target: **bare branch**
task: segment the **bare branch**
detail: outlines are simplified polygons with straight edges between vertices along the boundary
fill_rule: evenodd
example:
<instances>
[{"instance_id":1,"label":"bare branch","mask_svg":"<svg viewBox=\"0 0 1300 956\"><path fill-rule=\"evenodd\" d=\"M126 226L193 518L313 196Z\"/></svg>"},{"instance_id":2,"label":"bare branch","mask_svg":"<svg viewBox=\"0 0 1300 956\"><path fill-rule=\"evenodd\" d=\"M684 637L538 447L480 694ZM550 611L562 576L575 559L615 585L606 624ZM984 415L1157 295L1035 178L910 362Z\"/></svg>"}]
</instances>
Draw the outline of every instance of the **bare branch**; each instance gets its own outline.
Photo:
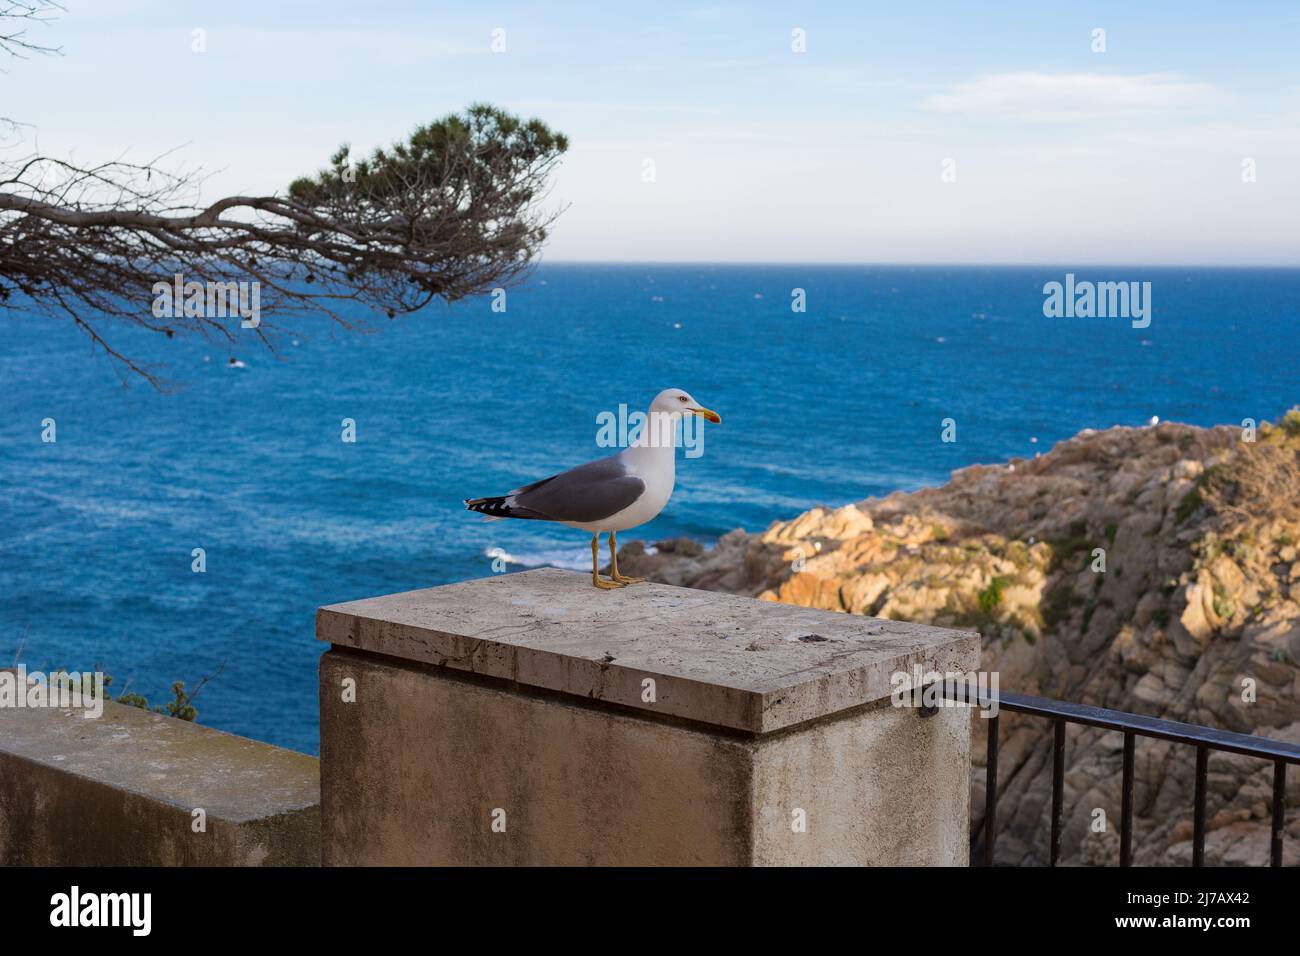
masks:
<instances>
[{"instance_id":1,"label":"bare branch","mask_svg":"<svg viewBox=\"0 0 1300 956\"><path fill-rule=\"evenodd\" d=\"M293 182L284 195L228 197L201 207L195 204L197 177L162 171L157 160L135 165L120 159L87 168L42 155L0 165L0 307L70 319L104 352L156 386L159 378L109 343L105 327L115 319L171 336L184 332L233 341L240 315L215 314L203 306L202 290L234 282L257 282L260 297L258 334L269 346L275 318L320 314L348 329L359 326L353 302L388 316L416 311L436 298L450 302L519 280L530 268L556 215L541 208L550 176L568 141L535 119L525 123L495 108L480 105L417 129L408 140L352 163L348 147L340 148L325 171ZM159 310L159 297L177 283L186 291L184 306Z\"/></svg>"},{"instance_id":2,"label":"bare branch","mask_svg":"<svg viewBox=\"0 0 1300 956\"><path fill-rule=\"evenodd\" d=\"M0 0L0 52L24 59L28 53L54 54L61 52L61 48L46 46L32 42L27 37L28 25L32 23L43 24L48 23L65 10L61 5L53 0Z\"/></svg>"}]
</instances>

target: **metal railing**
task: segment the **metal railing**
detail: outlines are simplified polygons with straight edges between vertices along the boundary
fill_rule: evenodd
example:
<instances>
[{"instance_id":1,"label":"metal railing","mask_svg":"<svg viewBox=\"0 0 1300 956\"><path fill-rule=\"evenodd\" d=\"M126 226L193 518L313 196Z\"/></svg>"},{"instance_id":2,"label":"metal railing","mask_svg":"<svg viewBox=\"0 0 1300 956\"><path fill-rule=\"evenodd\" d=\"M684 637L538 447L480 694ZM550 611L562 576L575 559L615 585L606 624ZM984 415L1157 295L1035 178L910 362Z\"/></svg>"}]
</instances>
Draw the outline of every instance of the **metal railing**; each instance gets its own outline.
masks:
<instances>
[{"instance_id":1,"label":"metal railing","mask_svg":"<svg viewBox=\"0 0 1300 956\"><path fill-rule=\"evenodd\" d=\"M1282 866L1286 769L1288 764L1300 764L1300 744L1090 706L1007 692L989 695L965 683L945 681L942 688L944 698L984 708L995 701L998 708L1048 719L1053 722L1053 769L1050 862L1054 867L1059 861L1062 827L1065 756L1065 725L1070 722L1124 733L1120 849L1120 867L1132 866L1132 844L1135 739L1138 735L1193 746L1196 753L1192 866L1204 866L1208 756L1211 749L1273 761L1273 782L1270 865ZM984 823L983 865L992 866L996 835L999 716L987 717L986 809Z\"/></svg>"}]
</instances>

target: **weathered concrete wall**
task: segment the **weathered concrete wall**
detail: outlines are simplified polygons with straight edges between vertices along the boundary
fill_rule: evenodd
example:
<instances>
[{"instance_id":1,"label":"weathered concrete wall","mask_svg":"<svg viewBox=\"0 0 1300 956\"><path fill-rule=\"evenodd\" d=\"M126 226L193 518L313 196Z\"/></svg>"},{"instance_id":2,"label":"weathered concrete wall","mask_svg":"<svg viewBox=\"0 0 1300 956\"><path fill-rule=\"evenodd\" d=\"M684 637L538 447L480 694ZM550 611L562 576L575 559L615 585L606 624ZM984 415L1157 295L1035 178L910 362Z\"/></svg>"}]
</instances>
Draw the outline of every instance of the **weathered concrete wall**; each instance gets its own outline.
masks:
<instances>
[{"instance_id":1,"label":"weathered concrete wall","mask_svg":"<svg viewBox=\"0 0 1300 956\"><path fill-rule=\"evenodd\" d=\"M82 710L0 708L0 865L237 865L320 865L318 762L316 758L109 701L100 718L87 719ZM206 832L195 832L196 808L204 810Z\"/></svg>"},{"instance_id":2,"label":"weathered concrete wall","mask_svg":"<svg viewBox=\"0 0 1300 956\"><path fill-rule=\"evenodd\" d=\"M968 858L970 712L950 707L928 717L889 704L889 674L916 665L970 671L978 662L978 639L972 634L819 612L657 585L597 592L579 575L543 570L326 608L318 616L318 637L335 645L321 660L322 858L325 865L621 865L884 864L965 865Z\"/></svg>"},{"instance_id":3,"label":"weathered concrete wall","mask_svg":"<svg viewBox=\"0 0 1300 956\"><path fill-rule=\"evenodd\" d=\"M659 720L595 705L355 652L332 650L321 658L323 863L327 865L749 865L753 864L966 865L970 734L968 712L951 708L926 719L913 710L869 706L805 729L762 738Z\"/></svg>"},{"instance_id":4,"label":"weathered concrete wall","mask_svg":"<svg viewBox=\"0 0 1300 956\"><path fill-rule=\"evenodd\" d=\"M744 864L751 850L742 838L751 796L753 743L441 675L435 670L333 650L321 658L322 767L323 857L324 865L507 865ZM347 678L356 681L356 703L344 703L340 689ZM493 831L494 811L499 825L504 810L504 832Z\"/></svg>"},{"instance_id":5,"label":"weathered concrete wall","mask_svg":"<svg viewBox=\"0 0 1300 956\"><path fill-rule=\"evenodd\" d=\"M922 718L916 710L883 705L761 741L752 780L755 842L753 861L760 865L880 865L967 866L969 861L970 711L960 708L939 709L933 716ZM796 828L796 812L802 811L805 833Z\"/></svg>"}]
</instances>

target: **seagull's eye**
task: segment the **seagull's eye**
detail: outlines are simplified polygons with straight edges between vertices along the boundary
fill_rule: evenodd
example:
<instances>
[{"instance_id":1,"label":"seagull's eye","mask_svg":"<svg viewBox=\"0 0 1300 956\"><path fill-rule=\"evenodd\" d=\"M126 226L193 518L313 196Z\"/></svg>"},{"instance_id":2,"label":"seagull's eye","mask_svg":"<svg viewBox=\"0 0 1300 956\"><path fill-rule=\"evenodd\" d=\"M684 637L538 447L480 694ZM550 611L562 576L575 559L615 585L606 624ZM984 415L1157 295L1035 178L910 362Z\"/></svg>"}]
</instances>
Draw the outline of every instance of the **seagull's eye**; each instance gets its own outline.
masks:
<instances>
[{"instance_id":1,"label":"seagull's eye","mask_svg":"<svg viewBox=\"0 0 1300 956\"><path fill-rule=\"evenodd\" d=\"M686 403L689 399L685 396L679 396L679 401L683 403Z\"/></svg>"}]
</instances>

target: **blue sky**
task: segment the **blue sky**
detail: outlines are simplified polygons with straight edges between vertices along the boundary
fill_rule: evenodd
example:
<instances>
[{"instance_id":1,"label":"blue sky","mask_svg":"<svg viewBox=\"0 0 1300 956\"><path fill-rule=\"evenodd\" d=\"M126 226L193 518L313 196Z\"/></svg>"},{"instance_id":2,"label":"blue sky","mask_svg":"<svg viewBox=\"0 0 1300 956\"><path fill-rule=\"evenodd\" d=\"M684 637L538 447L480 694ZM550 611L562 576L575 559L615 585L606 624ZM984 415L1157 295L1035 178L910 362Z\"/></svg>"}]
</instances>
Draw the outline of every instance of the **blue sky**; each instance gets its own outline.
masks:
<instances>
[{"instance_id":1,"label":"blue sky","mask_svg":"<svg viewBox=\"0 0 1300 956\"><path fill-rule=\"evenodd\" d=\"M270 192L319 167L341 141L365 150L400 138L416 124L482 100L544 119L572 139L549 202L566 207L545 253L550 260L1293 264L1300 259L1300 3L880 3L754 4L187 2L144 0L66 0L67 14L30 36L63 47L63 55L6 63L2 114L32 124L5 154L46 153L90 161L124 154L139 159L176 148L168 163L210 172L200 199L247 191ZM194 29L206 30L206 53L191 50ZM793 30L805 31L806 53L792 50ZM504 30L505 52L492 52L493 30ZM1096 28L1105 30L1105 52L1092 52ZM1243 182L1243 162L1254 163L1255 182Z\"/></svg>"}]
</instances>

